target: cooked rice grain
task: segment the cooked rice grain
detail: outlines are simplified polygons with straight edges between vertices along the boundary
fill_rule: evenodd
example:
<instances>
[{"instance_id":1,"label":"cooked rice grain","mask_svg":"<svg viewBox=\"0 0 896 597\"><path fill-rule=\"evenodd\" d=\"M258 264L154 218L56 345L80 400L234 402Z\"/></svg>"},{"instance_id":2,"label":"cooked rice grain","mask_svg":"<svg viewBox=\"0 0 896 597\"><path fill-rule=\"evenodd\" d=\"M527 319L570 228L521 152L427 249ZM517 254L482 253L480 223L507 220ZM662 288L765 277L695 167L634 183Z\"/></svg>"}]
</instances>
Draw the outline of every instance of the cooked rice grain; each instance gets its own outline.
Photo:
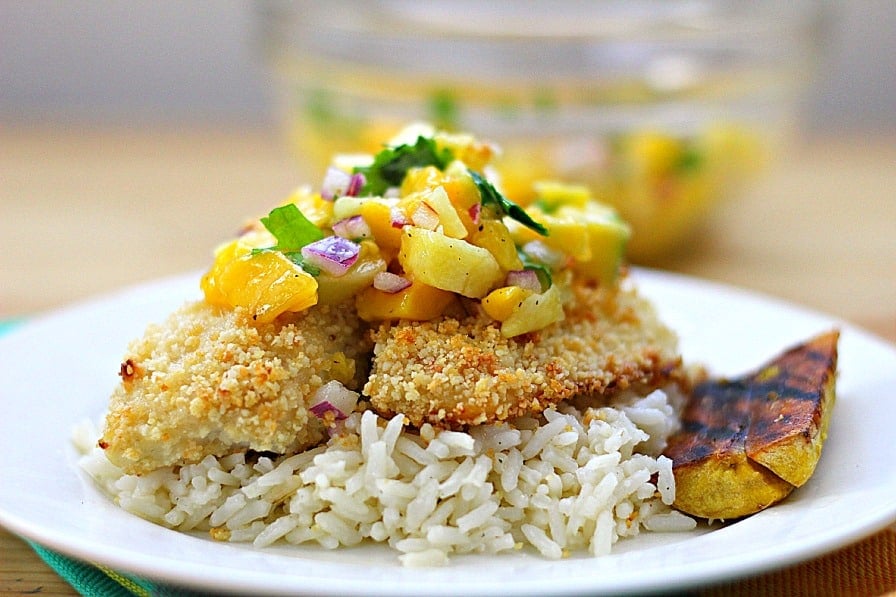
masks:
<instances>
[{"instance_id":1,"label":"cooked rice grain","mask_svg":"<svg viewBox=\"0 0 896 597\"><path fill-rule=\"evenodd\" d=\"M122 508L159 524L182 531L203 530L216 539L249 542L260 548L276 542L316 543L328 549L356 545L366 540L390 544L406 567L444 565L452 554L512 552L528 545L546 558L557 559L585 549L593 555L606 555L620 538L635 536L643 529L663 532L691 530L696 522L670 508L675 492L670 460L659 454L677 424L674 406L664 391L656 391L645 397L627 396L611 406L581 411L567 404L542 416L473 428L470 432L438 431L426 424L417 432L405 428L401 414L387 421L370 411L350 415L342 431L323 446L295 455L276 458L238 454L220 458L210 456L197 464L159 469L143 476L125 475L107 460L101 448L89 447L86 438L99 435L82 427L75 432L76 445L85 453L80 465Z\"/></svg>"}]
</instances>

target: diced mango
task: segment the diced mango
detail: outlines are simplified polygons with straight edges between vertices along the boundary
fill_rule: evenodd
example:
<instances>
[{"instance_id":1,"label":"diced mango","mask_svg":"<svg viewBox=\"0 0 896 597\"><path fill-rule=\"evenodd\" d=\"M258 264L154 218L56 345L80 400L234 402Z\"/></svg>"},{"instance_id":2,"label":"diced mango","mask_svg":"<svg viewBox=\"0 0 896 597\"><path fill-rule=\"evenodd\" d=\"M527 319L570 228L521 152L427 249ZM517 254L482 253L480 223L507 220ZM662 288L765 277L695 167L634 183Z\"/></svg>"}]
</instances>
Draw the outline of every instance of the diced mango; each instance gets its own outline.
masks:
<instances>
[{"instance_id":1,"label":"diced mango","mask_svg":"<svg viewBox=\"0 0 896 597\"><path fill-rule=\"evenodd\" d=\"M219 286L217 279L222 268L238 257L244 255L249 254L252 250L250 246L244 243L239 238L216 247L214 261L210 269L201 277L200 287L203 292L206 302L213 305L223 307L232 307L224 292Z\"/></svg>"},{"instance_id":2,"label":"diced mango","mask_svg":"<svg viewBox=\"0 0 896 597\"><path fill-rule=\"evenodd\" d=\"M454 162L446 168L444 179L440 183L445 189L451 201L460 212L467 211L474 205L480 203L481 198L481 194L472 177L466 167L462 162Z\"/></svg>"},{"instance_id":3,"label":"diced mango","mask_svg":"<svg viewBox=\"0 0 896 597\"><path fill-rule=\"evenodd\" d=\"M517 309L521 307L524 300L534 293L530 290L524 289L518 286L506 286L497 289L488 294L481 302L483 308L487 315L498 321L502 322L508 319Z\"/></svg>"},{"instance_id":4,"label":"diced mango","mask_svg":"<svg viewBox=\"0 0 896 597\"><path fill-rule=\"evenodd\" d=\"M469 240L474 245L487 249L493 256L504 272L522 269L523 265L519 257L516 246L509 230L502 221L483 218Z\"/></svg>"},{"instance_id":5,"label":"diced mango","mask_svg":"<svg viewBox=\"0 0 896 597\"><path fill-rule=\"evenodd\" d=\"M357 295L356 302L359 317L363 320L368 322L401 319L405 320L424 321L430 320L440 316L451 303L456 300L455 295L450 292L438 289L415 280L409 287L396 293L387 293L372 287L368 288Z\"/></svg>"},{"instance_id":6,"label":"diced mango","mask_svg":"<svg viewBox=\"0 0 896 597\"><path fill-rule=\"evenodd\" d=\"M211 305L222 307L228 307L230 306L225 295L217 286L215 278L210 270L201 277L200 283L200 287L203 293L205 301Z\"/></svg>"},{"instance_id":7,"label":"diced mango","mask_svg":"<svg viewBox=\"0 0 896 597\"><path fill-rule=\"evenodd\" d=\"M440 170L434 166L412 168L407 171L400 187L400 192L401 196L406 196L417 192L428 191L443 183L444 175Z\"/></svg>"},{"instance_id":8,"label":"diced mango","mask_svg":"<svg viewBox=\"0 0 896 597\"><path fill-rule=\"evenodd\" d=\"M511 337L542 329L555 322L562 321L565 317L560 293L557 286L553 285L546 291L540 294L532 294L524 299L519 307L514 310L508 318L503 321L501 328L502 336Z\"/></svg>"},{"instance_id":9,"label":"diced mango","mask_svg":"<svg viewBox=\"0 0 896 597\"><path fill-rule=\"evenodd\" d=\"M381 249L397 251L400 247L401 243L402 233L401 228L394 227L392 221L392 211L393 207L386 203L375 201L368 201L361 206L360 210L360 214L366 223L370 226L374 239Z\"/></svg>"},{"instance_id":10,"label":"diced mango","mask_svg":"<svg viewBox=\"0 0 896 597\"><path fill-rule=\"evenodd\" d=\"M417 280L434 287L453 292L472 298L482 298L503 279L504 273L495 259L488 250L471 244L465 241L448 237L443 234L413 226L405 226L398 258L402 266L412 279Z\"/></svg>"},{"instance_id":11,"label":"diced mango","mask_svg":"<svg viewBox=\"0 0 896 597\"><path fill-rule=\"evenodd\" d=\"M212 300L221 301L228 307L245 307L255 320L262 323L273 321L279 315L287 311L298 312L317 304L317 281L279 251L262 251L240 255L218 267L217 259L209 278L213 289Z\"/></svg>"}]
</instances>

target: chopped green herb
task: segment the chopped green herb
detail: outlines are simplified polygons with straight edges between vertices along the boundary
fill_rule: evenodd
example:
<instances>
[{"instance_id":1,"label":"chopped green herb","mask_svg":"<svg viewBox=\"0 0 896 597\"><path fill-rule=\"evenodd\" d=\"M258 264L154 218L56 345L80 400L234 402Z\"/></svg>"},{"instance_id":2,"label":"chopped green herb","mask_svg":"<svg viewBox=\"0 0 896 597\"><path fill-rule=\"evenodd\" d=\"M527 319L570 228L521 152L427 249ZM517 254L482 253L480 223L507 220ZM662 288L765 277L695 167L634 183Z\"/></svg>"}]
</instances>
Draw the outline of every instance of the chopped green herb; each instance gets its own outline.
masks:
<instances>
[{"instance_id":1,"label":"chopped green herb","mask_svg":"<svg viewBox=\"0 0 896 597\"><path fill-rule=\"evenodd\" d=\"M301 247L323 238L323 232L305 217L295 204L288 204L272 210L268 216L261 218L262 223L276 238L277 244L271 247L253 249L252 254L268 251L280 251L290 260L312 276L317 276L321 273L319 268L306 262L301 253Z\"/></svg>"},{"instance_id":2,"label":"chopped green herb","mask_svg":"<svg viewBox=\"0 0 896 597\"><path fill-rule=\"evenodd\" d=\"M552 284L552 276L550 268L539 262L533 261L531 257L518 248L517 252L519 257L523 264L524 269L534 271L540 282L543 292L550 288Z\"/></svg>"},{"instance_id":3,"label":"chopped green herb","mask_svg":"<svg viewBox=\"0 0 896 597\"><path fill-rule=\"evenodd\" d=\"M491 205L495 206L500 213L510 217L543 236L548 236L548 231L543 225L533 220L523 208L508 199L495 188L490 182L473 170L467 170L472 178L480 193L482 206Z\"/></svg>"},{"instance_id":4,"label":"chopped green herb","mask_svg":"<svg viewBox=\"0 0 896 597\"><path fill-rule=\"evenodd\" d=\"M355 172L364 174L366 181L360 192L361 195L382 195L391 187L400 186L408 170L415 167L434 166L441 170L445 168L453 158L452 152L448 148L439 149L433 139L419 136L414 146L405 144L384 149L375 156L373 164L369 166L355 168Z\"/></svg>"},{"instance_id":5,"label":"chopped green herb","mask_svg":"<svg viewBox=\"0 0 896 597\"><path fill-rule=\"evenodd\" d=\"M288 204L272 210L267 217L261 217L261 222L274 236L277 241L277 245L269 248L287 253L297 252L306 245L323 238L324 234L319 228L306 218L295 204Z\"/></svg>"},{"instance_id":6,"label":"chopped green herb","mask_svg":"<svg viewBox=\"0 0 896 597\"><path fill-rule=\"evenodd\" d=\"M293 252L284 252L284 255L294 263L303 269L307 273L315 277L319 276L321 272L320 268L306 261L300 251Z\"/></svg>"}]
</instances>

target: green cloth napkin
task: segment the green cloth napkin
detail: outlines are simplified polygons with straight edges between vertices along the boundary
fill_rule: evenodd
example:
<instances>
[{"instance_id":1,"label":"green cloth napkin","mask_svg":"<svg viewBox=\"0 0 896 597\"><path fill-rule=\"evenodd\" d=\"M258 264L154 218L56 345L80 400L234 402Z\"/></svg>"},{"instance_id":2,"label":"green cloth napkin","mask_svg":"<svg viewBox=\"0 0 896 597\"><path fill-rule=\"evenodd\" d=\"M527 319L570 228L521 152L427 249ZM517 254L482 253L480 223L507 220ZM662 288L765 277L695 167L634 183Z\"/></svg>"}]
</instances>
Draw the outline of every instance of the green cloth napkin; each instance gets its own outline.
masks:
<instances>
[{"instance_id":1,"label":"green cloth napkin","mask_svg":"<svg viewBox=\"0 0 896 597\"><path fill-rule=\"evenodd\" d=\"M211 594L196 592L151 581L116 571L100 564L91 564L71 558L50 550L38 544L29 541L28 543L44 562L79 593L86 597L205 597Z\"/></svg>"},{"instance_id":2,"label":"green cloth napkin","mask_svg":"<svg viewBox=\"0 0 896 597\"><path fill-rule=\"evenodd\" d=\"M102 566L88 564L65 556L45 548L32 542L28 542L34 550L60 577L65 580L77 591L86 597L147 597L166 594L173 595L173 593L165 592L159 587L148 581L117 572Z\"/></svg>"},{"instance_id":3,"label":"green cloth napkin","mask_svg":"<svg viewBox=\"0 0 896 597\"><path fill-rule=\"evenodd\" d=\"M112 570L102 565L92 564L73 559L48 549L38 544L29 541L28 543L41 559L78 592L86 597L182 597L197 596L201 594L152 582ZM20 320L0 320L0 335L7 333L24 322Z\"/></svg>"}]
</instances>

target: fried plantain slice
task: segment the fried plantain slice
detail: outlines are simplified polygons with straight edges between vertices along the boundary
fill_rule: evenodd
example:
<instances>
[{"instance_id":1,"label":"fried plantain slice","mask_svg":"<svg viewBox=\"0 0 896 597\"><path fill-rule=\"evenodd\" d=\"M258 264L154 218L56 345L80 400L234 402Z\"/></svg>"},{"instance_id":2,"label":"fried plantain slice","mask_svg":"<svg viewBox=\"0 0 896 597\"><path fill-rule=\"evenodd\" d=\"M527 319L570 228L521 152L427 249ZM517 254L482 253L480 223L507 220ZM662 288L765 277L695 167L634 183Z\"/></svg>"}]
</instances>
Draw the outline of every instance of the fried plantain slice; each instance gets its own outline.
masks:
<instances>
[{"instance_id":1,"label":"fried plantain slice","mask_svg":"<svg viewBox=\"0 0 896 597\"><path fill-rule=\"evenodd\" d=\"M819 460L826 437L835 398L838 331L830 331L786 351L752 373L733 379L710 379L695 386L682 415L682 429L671 438L665 454L672 459L676 486L675 507L691 515L712 519L732 519L752 514L780 501L811 477Z\"/></svg>"}]
</instances>

